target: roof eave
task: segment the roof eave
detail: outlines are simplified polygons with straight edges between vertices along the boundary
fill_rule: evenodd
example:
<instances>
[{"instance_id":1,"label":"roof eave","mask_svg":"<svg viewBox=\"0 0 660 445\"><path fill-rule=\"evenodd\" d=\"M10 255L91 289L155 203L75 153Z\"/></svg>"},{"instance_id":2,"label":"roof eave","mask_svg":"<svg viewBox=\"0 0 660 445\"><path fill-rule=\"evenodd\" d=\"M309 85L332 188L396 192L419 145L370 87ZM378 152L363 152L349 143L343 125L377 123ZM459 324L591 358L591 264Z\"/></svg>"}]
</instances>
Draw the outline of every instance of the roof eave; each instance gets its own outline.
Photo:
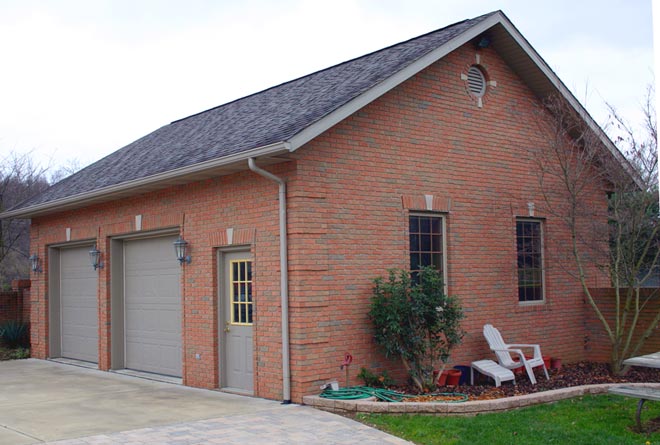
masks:
<instances>
[{"instance_id":1,"label":"roof eave","mask_svg":"<svg viewBox=\"0 0 660 445\"><path fill-rule=\"evenodd\" d=\"M271 163L280 162L285 162L286 158L274 158L291 152L291 146L286 140L225 157L215 159L138 179L50 201L0 213L0 219L25 219L83 207L88 205L106 202L116 199L165 188L172 186L201 180L233 173L239 171L248 170L247 159L252 158L271 158Z\"/></svg>"}]
</instances>

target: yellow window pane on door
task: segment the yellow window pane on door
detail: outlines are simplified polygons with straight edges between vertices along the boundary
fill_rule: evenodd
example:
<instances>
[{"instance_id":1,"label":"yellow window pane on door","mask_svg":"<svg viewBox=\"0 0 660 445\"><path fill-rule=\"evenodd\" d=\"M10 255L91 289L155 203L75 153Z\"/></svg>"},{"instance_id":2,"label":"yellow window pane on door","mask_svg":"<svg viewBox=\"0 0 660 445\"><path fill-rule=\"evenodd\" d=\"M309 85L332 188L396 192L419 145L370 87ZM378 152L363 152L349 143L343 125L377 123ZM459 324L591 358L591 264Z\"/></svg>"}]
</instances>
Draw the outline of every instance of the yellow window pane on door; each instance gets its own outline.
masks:
<instances>
[{"instance_id":1,"label":"yellow window pane on door","mask_svg":"<svg viewBox=\"0 0 660 445\"><path fill-rule=\"evenodd\" d=\"M231 285L230 287L232 295L230 295L231 307L232 324L243 325L251 325L253 321L252 318L253 314L252 283L251 260L237 260L231 262L231 276L229 277Z\"/></svg>"}]
</instances>

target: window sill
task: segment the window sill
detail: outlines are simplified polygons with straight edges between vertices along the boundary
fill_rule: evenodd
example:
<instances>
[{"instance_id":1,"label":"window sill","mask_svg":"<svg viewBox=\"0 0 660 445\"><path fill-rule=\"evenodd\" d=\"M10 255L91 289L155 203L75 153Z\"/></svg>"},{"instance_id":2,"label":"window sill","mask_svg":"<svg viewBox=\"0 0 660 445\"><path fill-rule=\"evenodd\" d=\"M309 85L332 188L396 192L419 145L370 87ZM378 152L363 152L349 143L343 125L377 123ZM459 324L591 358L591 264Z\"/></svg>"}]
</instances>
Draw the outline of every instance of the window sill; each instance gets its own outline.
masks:
<instances>
[{"instance_id":1,"label":"window sill","mask_svg":"<svg viewBox=\"0 0 660 445\"><path fill-rule=\"evenodd\" d=\"M519 302L514 311L516 313L542 312L551 311L553 307L549 304L548 304L547 300L538 300L540 301L535 301Z\"/></svg>"}]
</instances>

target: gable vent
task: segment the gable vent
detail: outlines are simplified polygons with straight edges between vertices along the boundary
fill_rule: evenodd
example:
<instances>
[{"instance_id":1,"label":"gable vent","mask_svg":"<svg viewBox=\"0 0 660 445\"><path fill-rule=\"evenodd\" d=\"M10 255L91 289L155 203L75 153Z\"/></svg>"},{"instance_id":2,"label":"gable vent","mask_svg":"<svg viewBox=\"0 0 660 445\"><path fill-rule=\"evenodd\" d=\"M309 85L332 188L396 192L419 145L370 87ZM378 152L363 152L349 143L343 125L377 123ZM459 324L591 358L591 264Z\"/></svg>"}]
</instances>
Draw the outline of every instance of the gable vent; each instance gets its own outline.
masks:
<instances>
[{"instance_id":1,"label":"gable vent","mask_svg":"<svg viewBox=\"0 0 660 445\"><path fill-rule=\"evenodd\" d=\"M486 80L484 74L480 68L476 65L472 65L469 69L467 75L467 82L469 91L474 95L478 97L482 97L486 91Z\"/></svg>"}]
</instances>

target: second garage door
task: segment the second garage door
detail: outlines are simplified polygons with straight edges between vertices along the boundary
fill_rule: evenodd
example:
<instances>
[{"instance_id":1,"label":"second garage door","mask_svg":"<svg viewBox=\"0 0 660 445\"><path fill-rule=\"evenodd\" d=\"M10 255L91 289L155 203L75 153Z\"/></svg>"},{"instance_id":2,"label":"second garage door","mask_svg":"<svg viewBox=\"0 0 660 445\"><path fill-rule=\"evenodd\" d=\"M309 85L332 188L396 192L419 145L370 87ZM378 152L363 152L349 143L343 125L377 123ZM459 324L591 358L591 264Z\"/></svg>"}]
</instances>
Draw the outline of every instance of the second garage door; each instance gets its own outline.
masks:
<instances>
[{"instance_id":1,"label":"second garage door","mask_svg":"<svg viewBox=\"0 0 660 445\"><path fill-rule=\"evenodd\" d=\"M182 376L180 270L180 266L174 255L173 243L177 237L160 237L147 239L126 241L124 245L124 260L125 368L178 377Z\"/></svg>"}]
</instances>

